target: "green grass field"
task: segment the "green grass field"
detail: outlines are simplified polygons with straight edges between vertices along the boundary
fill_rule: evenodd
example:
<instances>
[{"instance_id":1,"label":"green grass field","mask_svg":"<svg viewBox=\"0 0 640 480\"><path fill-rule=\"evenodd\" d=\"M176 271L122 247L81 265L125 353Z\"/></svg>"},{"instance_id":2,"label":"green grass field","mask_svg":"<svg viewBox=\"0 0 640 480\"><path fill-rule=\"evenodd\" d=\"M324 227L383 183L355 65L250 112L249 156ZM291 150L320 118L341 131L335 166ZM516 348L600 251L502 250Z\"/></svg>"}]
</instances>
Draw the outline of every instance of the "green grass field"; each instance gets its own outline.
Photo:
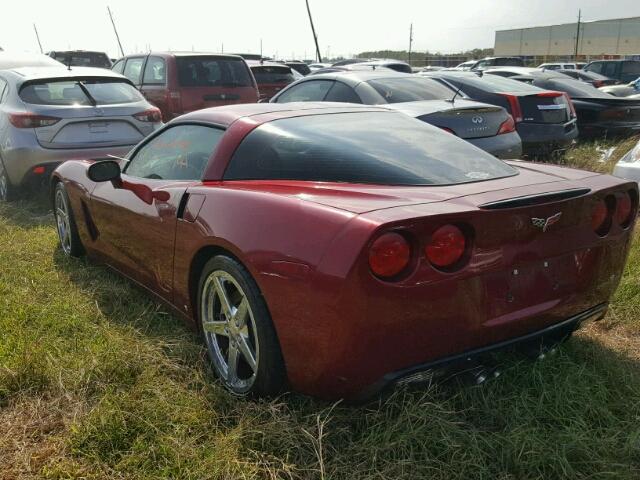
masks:
<instances>
[{"instance_id":1,"label":"green grass field","mask_svg":"<svg viewBox=\"0 0 640 480\"><path fill-rule=\"evenodd\" d=\"M360 407L324 403L291 393L270 401L236 401L224 392L213 377L199 339L161 305L107 269L61 255L47 202L21 202L0 206L0 479L36 478L183 479L285 478L302 479L640 479L640 241L636 238L626 271L606 319L577 335L553 357L535 363L508 356L502 376L478 388L453 384L399 391L382 400ZM617 147L608 162L598 162L595 144L581 146L568 153L561 162L606 172L633 143L629 141Z\"/></svg>"}]
</instances>

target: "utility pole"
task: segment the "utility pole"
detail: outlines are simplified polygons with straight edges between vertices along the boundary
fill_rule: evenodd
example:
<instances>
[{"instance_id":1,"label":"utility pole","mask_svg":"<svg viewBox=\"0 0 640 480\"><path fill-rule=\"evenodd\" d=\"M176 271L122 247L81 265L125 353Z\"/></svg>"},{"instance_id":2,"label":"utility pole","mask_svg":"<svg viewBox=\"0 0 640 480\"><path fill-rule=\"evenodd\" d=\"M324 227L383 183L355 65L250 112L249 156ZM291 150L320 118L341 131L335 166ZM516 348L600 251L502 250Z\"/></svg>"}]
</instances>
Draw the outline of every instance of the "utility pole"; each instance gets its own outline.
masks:
<instances>
[{"instance_id":1,"label":"utility pole","mask_svg":"<svg viewBox=\"0 0 640 480\"><path fill-rule=\"evenodd\" d=\"M408 56L408 63L411 64L412 43L413 41L413 25L411 22L410 27L409 47Z\"/></svg>"},{"instance_id":2,"label":"utility pole","mask_svg":"<svg viewBox=\"0 0 640 480\"><path fill-rule=\"evenodd\" d=\"M34 22L33 26L37 40L40 50L41 53L45 53L43 51L43 48L40 39L37 29L36 25Z\"/></svg>"},{"instance_id":3,"label":"utility pole","mask_svg":"<svg viewBox=\"0 0 640 480\"><path fill-rule=\"evenodd\" d=\"M317 61L322 63L322 59L318 42L317 36L315 30L314 24L313 22L309 4L309 0L306 0L306 6L309 18L316 49Z\"/></svg>"},{"instance_id":4,"label":"utility pole","mask_svg":"<svg viewBox=\"0 0 640 480\"><path fill-rule=\"evenodd\" d=\"M120 39L119 34L118 34L114 20L109 6L107 6L108 13L114 30L119 47L121 55L122 56L124 57L124 52Z\"/></svg>"},{"instance_id":5,"label":"utility pole","mask_svg":"<svg viewBox=\"0 0 640 480\"><path fill-rule=\"evenodd\" d=\"M577 26L576 39L574 56L574 60L576 60L576 62L578 58L579 46L580 33L581 25L581 10L579 9L578 19Z\"/></svg>"},{"instance_id":6,"label":"utility pole","mask_svg":"<svg viewBox=\"0 0 640 480\"><path fill-rule=\"evenodd\" d=\"M260 56L262 60L263 54L263 42L261 38L260 41Z\"/></svg>"}]
</instances>

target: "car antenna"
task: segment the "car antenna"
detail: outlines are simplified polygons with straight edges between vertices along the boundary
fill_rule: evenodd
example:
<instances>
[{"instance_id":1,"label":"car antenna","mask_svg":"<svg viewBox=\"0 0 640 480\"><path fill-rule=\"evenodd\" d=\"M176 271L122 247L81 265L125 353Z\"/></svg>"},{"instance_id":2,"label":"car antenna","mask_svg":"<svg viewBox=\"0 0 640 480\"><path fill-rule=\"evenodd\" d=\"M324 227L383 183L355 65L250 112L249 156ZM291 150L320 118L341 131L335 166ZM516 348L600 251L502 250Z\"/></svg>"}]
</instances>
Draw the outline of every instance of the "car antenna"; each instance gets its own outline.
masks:
<instances>
[{"instance_id":1,"label":"car antenna","mask_svg":"<svg viewBox=\"0 0 640 480\"><path fill-rule=\"evenodd\" d=\"M457 96L461 93L462 88L462 84L461 84L456 91L453 97L449 100L448 101L453 104L455 103L455 100Z\"/></svg>"}]
</instances>

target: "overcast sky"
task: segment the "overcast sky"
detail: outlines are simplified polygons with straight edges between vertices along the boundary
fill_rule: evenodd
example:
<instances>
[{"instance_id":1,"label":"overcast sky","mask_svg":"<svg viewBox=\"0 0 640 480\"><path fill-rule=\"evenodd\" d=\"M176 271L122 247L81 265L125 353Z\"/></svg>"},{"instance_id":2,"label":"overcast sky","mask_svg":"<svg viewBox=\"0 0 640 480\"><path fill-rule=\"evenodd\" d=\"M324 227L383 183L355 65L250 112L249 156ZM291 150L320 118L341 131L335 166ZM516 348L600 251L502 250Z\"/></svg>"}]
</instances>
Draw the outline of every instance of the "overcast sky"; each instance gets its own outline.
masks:
<instances>
[{"instance_id":1,"label":"overcast sky","mask_svg":"<svg viewBox=\"0 0 640 480\"><path fill-rule=\"evenodd\" d=\"M108 0L47 0L5 0L1 13L0 44L5 50L39 51L32 24L37 24L44 50L79 49L107 51L111 57L119 56L117 44L107 13L107 4L112 9L125 52L174 49L179 50L219 51L224 47L225 52L259 52L262 38L264 55L281 57L312 58L314 48L304 0L178 0ZM592 20L640 16L640 0L461 0L457 1L429 0L310 0L322 54L349 56L362 51L385 49L404 49L408 47L409 25L414 24L414 50L450 52L493 46L495 30L575 21L580 7L584 20Z\"/></svg>"}]
</instances>

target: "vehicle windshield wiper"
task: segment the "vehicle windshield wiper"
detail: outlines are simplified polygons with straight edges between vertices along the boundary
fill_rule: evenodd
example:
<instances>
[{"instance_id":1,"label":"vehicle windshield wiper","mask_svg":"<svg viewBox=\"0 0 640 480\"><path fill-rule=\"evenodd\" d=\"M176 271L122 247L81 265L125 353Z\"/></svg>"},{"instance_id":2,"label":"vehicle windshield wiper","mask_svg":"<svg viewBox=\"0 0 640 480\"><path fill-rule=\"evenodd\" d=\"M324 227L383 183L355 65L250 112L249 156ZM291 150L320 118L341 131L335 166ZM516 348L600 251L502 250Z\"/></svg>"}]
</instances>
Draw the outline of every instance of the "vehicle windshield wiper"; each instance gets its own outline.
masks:
<instances>
[{"instance_id":1,"label":"vehicle windshield wiper","mask_svg":"<svg viewBox=\"0 0 640 480\"><path fill-rule=\"evenodd\" d=\"M93 96L90 93L86 87L81 81L76 81L77 85L81 88L83 92L87 97L92 106L97 106L97 102Z\"/></svg>"}]
</instances>

